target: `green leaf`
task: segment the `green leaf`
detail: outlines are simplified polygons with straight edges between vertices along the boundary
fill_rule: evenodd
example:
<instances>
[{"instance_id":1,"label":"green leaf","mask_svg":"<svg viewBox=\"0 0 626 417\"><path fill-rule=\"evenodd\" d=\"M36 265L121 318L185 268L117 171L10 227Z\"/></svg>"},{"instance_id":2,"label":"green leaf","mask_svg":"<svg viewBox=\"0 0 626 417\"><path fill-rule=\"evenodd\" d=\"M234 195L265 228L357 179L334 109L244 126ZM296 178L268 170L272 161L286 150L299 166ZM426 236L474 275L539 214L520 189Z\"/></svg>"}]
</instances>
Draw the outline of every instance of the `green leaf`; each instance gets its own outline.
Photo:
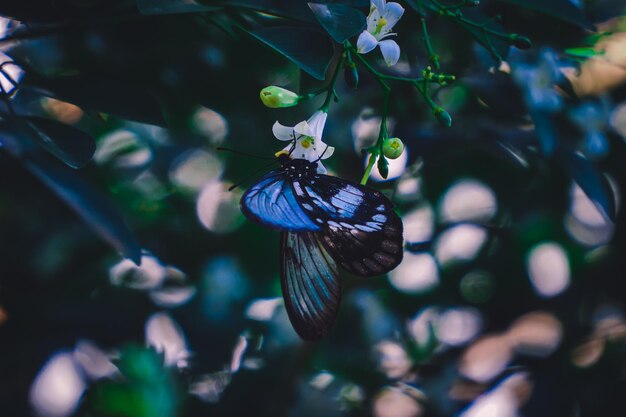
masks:
<instances>
[{"instance_id":1,"label":"green leaf","mask_svg":"<svg viewBox=\"0 0 626 417\"><path fill-rule=\"evenodd\" d=\"M333 45L329 38L322 33L313 29L290 27L269 27L248 32L253 36L278 52L290 60L303 70L313 77L319 80L324 80L326 69L333 55Z\"/></svg>"},{"instance_id":2,"label":"green leaf","mask_svg":"<svg viewBox=\"0 0 626 417\"><path fill-rule=\"evenodd\" d=\"M582 156L568 149L559 148L555 155L557 161L564 171L568 173L600 211L611 221L615 221L616 215L616 204L613 192L609 182L605 176L600 173L592 163Z\"/></svg>"},{"instance_id":3,"label":"green leaf","mask_svg":"<svg viewBox=\"0 0 626 417\"><path fill-rule=\"evenodd\" d=\"M218 6L210 6L201 4L194 0L136 0L137 7L142 14L147 15L175 14L186 13L196 13L209 12L222 9Z\"/></svg>"},{"instance_id":4,"label":"green leaf","mask_svg":"<svg viewBox=\"0 0 626 417\"><path fill-rule=\"evenodd\" d=\"M141 256L141 248L117 211L107 199L69 170L51 160L44 158L42 154L31 155L24 161L27 168L63 200L102 238L126 257L139 265Z\"/></svg>"},{"instance_id":5,"label":"green leaf","mask_svg":"<svg viewBox=\"0 0 626 417\"><path fill-rule=\"evenodd\" d=\"M77 169L82 167L90 161L95 151L96 147L94 139L88 134L80 130L54 120L33 116L23 116L18 119L28 131L30 137L38 143L50 153L71 167Z\"/></svg>"},{"instance_id":6,"label":"green leaf","mask_svg":"<svg viewBox=\"0 0 626 417\"><path fill-rule=\"evenodd\" d=\"M585 17L581 10L577 7L569 0L498 0L533 10L573 24L585 29L593 31L595 28L593 24Z\"/></svg>"},{"instance_id":7,"label":"green leaf","mask_svg":"<svg viewBox=\"0 0 626 417\"><path fill-rule=\"evenodd\" d=\"M579 47L577 48L569 48L565 50L565 53L574 57L583 59L587 59L602 54L601 52L597 51L592 47Z\"/></svg>"},{"instance_id":8,"label":"green leaf","mask_svg":"<svg viewBox=\"0 0 626 417\"><path fill-rule=\"evenodd\" d=\"M244 8L254 10L272 15L284 17L314 23L315 20L305 0L220 0L211 2L213 3L231 7Z\"/></svg>"},{"instance_id":9,"label":"green leaf","mask_svg":"<svg viewBox=\"0 0 626 417\"><path fill-rule=\"evenodd\" d=\"M342 4L330 4L308 3L309 6L316 18L322 26L337 43L341 43L353 36L361 32L366 27L367 23L365 14L358 10Z\"/></svg>"}]
</instances>

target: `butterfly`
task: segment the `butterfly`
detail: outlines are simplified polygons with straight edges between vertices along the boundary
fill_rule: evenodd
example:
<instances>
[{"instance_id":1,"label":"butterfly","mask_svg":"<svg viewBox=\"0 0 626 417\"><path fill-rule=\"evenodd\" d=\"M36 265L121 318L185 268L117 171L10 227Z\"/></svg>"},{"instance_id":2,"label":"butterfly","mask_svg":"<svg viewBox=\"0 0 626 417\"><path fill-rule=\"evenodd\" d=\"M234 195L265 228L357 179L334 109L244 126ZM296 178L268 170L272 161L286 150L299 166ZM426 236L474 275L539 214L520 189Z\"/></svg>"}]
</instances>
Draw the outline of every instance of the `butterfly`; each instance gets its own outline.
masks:
<instances>
[{"instance_id":1,"label":"butterfly","mask_svg":"<svg viewBox=\"0 0 626 417\"><path fill-rule=\"evenodd\" d=\"M249 188L241 197L241 210L248 219L267 227L281 231L280 270L281 284L287 312L294 329L304 340L318 340L328 333L337 315L341 296L340 269L362 277L376 276L390 271L399 264L403 256L402 221L395 211L391 202L380 192L340 178L317 173L317 163L302 159L292 159L285 153L278 156L280 168L269 172Z\"/></svg>"}]
</instances>

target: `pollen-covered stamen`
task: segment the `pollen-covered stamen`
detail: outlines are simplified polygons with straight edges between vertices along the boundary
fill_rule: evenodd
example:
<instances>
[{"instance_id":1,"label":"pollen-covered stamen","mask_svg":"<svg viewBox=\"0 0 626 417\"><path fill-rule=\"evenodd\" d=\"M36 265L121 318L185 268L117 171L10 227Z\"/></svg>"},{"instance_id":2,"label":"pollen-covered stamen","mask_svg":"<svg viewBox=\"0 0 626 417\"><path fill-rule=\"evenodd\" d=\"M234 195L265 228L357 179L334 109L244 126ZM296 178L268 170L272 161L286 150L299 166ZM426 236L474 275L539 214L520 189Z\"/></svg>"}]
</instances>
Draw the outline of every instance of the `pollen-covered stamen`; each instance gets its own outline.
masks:
<instances>
[{"instance_id":1,"label":"pollen-covered stamen","mask_svg":"<svg viewBox=\"0 0 626 417\"><path fill-rule=\"evenodd\" d=\"M381 16L378 21L375 28L373 35L380 35L383 29L387 24L388 23L386 19L385 18Z\"/></svg>"},{"instance_id":2,"label":"pollen-covered stamen","mask_svg":"<svg viewBox=\"0 0 626 417\"><path fill-rule=\"evenodd\" d=\"M300 144L304 149L308 149L313 146L314 148L314 138L310 136L303 136L298 140L300 140Z\"/></svg>"}]
</instances>

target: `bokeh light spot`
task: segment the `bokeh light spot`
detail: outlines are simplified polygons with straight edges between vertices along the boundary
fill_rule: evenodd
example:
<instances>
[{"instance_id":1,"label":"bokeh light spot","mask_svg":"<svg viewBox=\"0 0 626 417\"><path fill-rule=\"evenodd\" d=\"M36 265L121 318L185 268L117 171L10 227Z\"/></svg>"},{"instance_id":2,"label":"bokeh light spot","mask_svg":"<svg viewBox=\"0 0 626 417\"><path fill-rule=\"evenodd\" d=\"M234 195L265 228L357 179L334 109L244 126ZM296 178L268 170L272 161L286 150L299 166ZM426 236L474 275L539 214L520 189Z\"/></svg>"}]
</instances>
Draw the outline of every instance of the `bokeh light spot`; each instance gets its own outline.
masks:
<instances>
[{"instance_id":1,"label":"bokeh light spot","mask_svg":"<svg viewBox=\"0 0 626 417\"><path fill-rule=\"evenodd\" d=\"M241 194L238 190L228 191L227 186L220 181L215 180L206 184L199 196L196 205L196 211L199 219L205 228L215 233L227 233L232 231L239 227L243 223L244 219L239 208L239 201Z\"/></svg>"},{"instance_id":2,"label":"bokeh light spot","mask_svg":"<svg viewBox=\"0 0 626 417\"><path fill-rule=\"evenodd\" d=\"M39 416L48 417L61 417L70 415L75 409L81 396L86 388L86 384L81 375L73 359L73 354L66 352L55 354L48 362L47 362L34 381L30 391L30 400L32 405Z\"/></svg>"},{"instance_id":3,"label":"bokeh light spot","mask_svg":"<svg viewBox=\"0 0 626 417\"><path fill-rule=\"evenodd\" d=\"M481 329L482 325L482 319L478 311L472 308L452 308L440 313L436 320L436 334L438 339L443 343L452 346L457 346L465 344L475 337Z\"/></svg>"},{"instance_id":4,"label":"bokeh light spot","mask_svg":"<svg viewBox=\"0 0 626 417\"><path fill-rule=\"evenodd\" d=\"M221 175L223 169L220 160L214 155L206 151L196 149L192 149L178 156L171 164L169 175L171 182L178 187L186 191L198 192L210 181L216 179Z\"/></svg>"},{"instance_id":5,"label":"bokeh light spot","mask_svg":"<svg viewBox=\"0 0 626 417\"><path fill-rule=\"evenodd\" d=\"M412 362L404 348L396 342L385 340L374 346L374 353L376 357L378 365L378 369L391 379L399 379L408 373L412 366Z\"/></svg>"},{"instance_id":6,"label":"bokeh light spot","mask_svg":"<svg viewBox=\"0 0 626 417\"><path fill-rule=\"evenodd\" d=\"M398 388L392 387L383 389L374 399L373 408L373 415L376 417L419 417L423 415L425 411L423 406L420 404L413 398Z\"/></svg>"},{"instance_id":7,"label":"bokeh light spot","mask_svg":"<svg viewBox=\"0 0 626 417\"><path fill-rule=\"evenodd\" d=\"M192 121L193 125L197 132L198 132L206 137L212 145L221 145L229 132L228 122L226 120L222 115L215 111L207 108L201 107L203 108L198 109L193 116Z\"/></svg>"},{"instance_id":8,"label":"bokeh light spot","mask_svg":"<svg viewBox=\"0 0 626 417\"><path fill-rule=\"evenodd\" d=\"M515 320L506 334L517 352L530 356L543 357L547 356L554 352L559 345L562 338L562 325L552 314L545 312L533 312L522 316Z\"/></svg>"},{"instance_id":9,"label":"bokeh light spot","mask_svg":"<svg viewBox=\"0 0 626 417\"><path fill-rule=\"evenodd\" d=\"M403 236L405 241L412 243L423 242L427 241L432 237L434 226L434 213L430 205L423 205L405 214L402 219L404 228Z\"/></svg>"},{"instance_id":10,"label":"bokeh light spot","mask_svg":"<svg viewBox=\"0 0 626 417\"><path fill-rule=\"evenodd\" d=\"M537 294L545 298L557 296L568 287L570 282L570 271L568 259L566 254L559 244L549 242L540 244L532 248L527 257L527 267L530 280Z\"/></svg>"},{"instance_id":11,"label":"bokeh light spot","mask_svg":"<svg viewBox=\"0 0 626 417\"><path fill-rule=\"evenodd\" d=\"M473 220L474 221L485 221L491 219L495 214L497 210L497 203L495 195L491 188L476 180L466 179L453 184L444 195L439 206L439 210L441 217L444 221L453 222Z\"/></svg>"},{"instance_id":12,"label":"bokeh light spot","mask_svg":"<svg viewBox=\"0 0 626 417\"><path fill-rule=\"evenodd\" d=\"M247 318L258 321L267 321L271 320L275 313L276 309L282 302L282 298L278 297L277 298L259 299L252 302L246 309L245 314Z\"/></svg>"},{"instance_id":13,"label":"bokeh light spot","mask_svg":"<svg viewBox=\"0 0 626 417\"><path fill-rule=\"evenodd\" d=\"M513 350L508 337L497 335L488 335L476 341L464 352L460 365L460 372L467 377L479 382L487 382L502 372L513 356Z\"/></svg>"},{"instance_id":14,"label":"bokeh light spot","mask_svg":"<svg viewBox=\"0 0 626 417\"><path fill-rule=\"evenodd\" d=\"M145 337L147 345L154 347L156 351L164 354L164 358L166 366L175 366L179 368L184 368L188 366L188 361L190 354L187 347L184 335L180 327L165 313L155 313L147 320L145 328Z\"/></svg>"},{"instance_id":15,"label":"bokeh light spot","mask_svg":"<svg viewBox=\"0 0 626 417\"><path fill-rule=\"evenodd\" d=\"M436 256L440 264L444 264L454 261L466 261L474 259L485 242L487 238L487 232L481 227L470 224L461 224L447 230L440 235L435 246L435 250Z\"/></svg>"},{"instance_id":16,"label":"bokeh light spot","mask_svg":"<svg viewBox=\"0 0 626 417\"><path fill-rule=\"evenodd\" d=\"M414 254L409 252L405 252L404 257L400 265L389 273L389 279L391 283L397 290L408 293L417 293L426 291L436 286L439 281L439 274L436 262L432 255L428 254Z\"/></svg>"}]
</instances>

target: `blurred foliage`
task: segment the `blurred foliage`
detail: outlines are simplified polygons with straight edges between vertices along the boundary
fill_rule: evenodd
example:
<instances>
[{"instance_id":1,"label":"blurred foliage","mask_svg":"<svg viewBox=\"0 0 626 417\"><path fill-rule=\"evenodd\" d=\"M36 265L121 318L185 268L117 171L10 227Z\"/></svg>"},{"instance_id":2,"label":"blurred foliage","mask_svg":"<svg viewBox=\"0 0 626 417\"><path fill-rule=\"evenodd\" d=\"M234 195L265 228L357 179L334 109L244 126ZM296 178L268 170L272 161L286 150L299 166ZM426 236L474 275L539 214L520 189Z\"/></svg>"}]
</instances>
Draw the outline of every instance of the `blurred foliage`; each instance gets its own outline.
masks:
<instances>
[{"instance_id":1,"label":"blurred foliage","mask_svg":"<svg viewBox=\"0 0 626 417\"><path fill-rule=\"evenodd\" d=\"M283 146L270 135L275 120L290 126L309 117L324 101L313 96L287 109L267 109L259 102L259 90L273 84L306 95L324 88L341 59L342 43L360 34L370 5L362 0L308 2L297 0L0 0L2 44L0 123L0 234L0 414L16 416L340 416L623 416L626 387L626 220L621 209L626 185L626 8L621 0L573 1L568 0L452 2L405 0L405 14L394 29L402 52L399 64L388 69L377 52L357 57L334 87L339 100L331 103L323 140L337 150L325 163L331 173L358 182L366 162L360 151L375 144L383 112L392 137L399 137L406 147L402 157L388 161L389 181L369 182L392 197L405 223L406 260L388 276L365 280L345 276L341 312L329 338L317 344L302 343L291 328L280 300L277 234L244 221L238 209L239 187L228 193L227 187L244 179L242 189L268 168L262 160L216 151L218 145L271 158ZM389 102L360 58L388 77L418 78L430 65L434 72L456 76L423 88L387 79L392 88Z\"/></svg>"}]
</instances>

